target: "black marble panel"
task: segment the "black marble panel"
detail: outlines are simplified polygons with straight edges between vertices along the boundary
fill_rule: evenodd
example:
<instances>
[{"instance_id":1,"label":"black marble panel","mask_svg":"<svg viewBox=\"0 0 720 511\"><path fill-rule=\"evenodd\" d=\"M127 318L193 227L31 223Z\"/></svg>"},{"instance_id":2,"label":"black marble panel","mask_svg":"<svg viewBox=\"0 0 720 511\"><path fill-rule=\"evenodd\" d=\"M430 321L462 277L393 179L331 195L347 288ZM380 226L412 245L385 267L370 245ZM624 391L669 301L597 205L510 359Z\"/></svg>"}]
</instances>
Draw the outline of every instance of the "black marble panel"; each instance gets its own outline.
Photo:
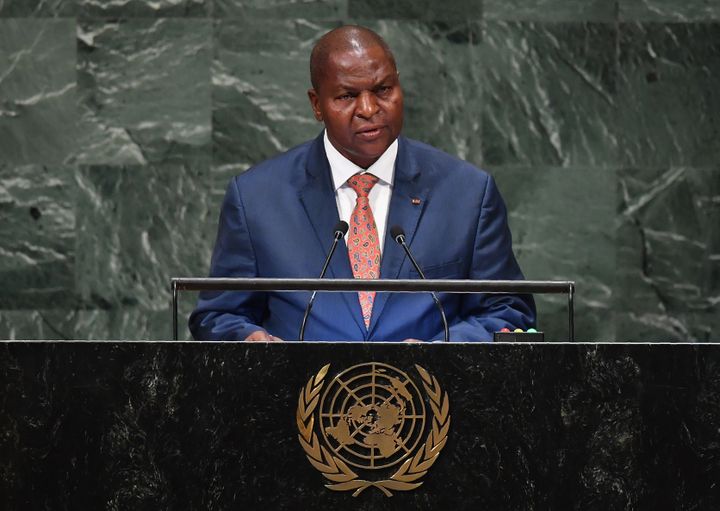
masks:
<instances>
[{"instance_id":1,"label":"black marble panel","mask_svg":"<svg viewBox=\"0 0 720 511\"><path fill-rule=\"evenodd\" d=\"M83 20L78 27L78 86L81 97L82 148L76 158L79 163L123 165L171 162L191 165L210 161L211 101L210 75L212 26L210 20L161 18L157 19L99 20Z\"/></svg>"},{"instance_id":2,"label":"black marble panel","mask_svg":"<svg viewBox=\"0 0 720 511\"><path fill-rule=\"evenodd\" d=\"M487 21L483 48L483 66L478 70L483 78L484 92L482 127L484 159L488 165L611 166L617 159L615 69L617 29L613 23L531 23Z\"/></svg>"},{"instance_id":3,"label":"black marble panel","mask_svg":"<svg viewBox=\"0 0 720 511\"><path fill-rule=\"evenodd\" d=\"M30 164L37 163L59 166L67 162L77 146L75 126L78 117L76 105L75 44L75 21L68 19L0 19L0 163L19 164Z\"/></svg>"},{"instance_id":4,"label":"black marble panel","mask_svg":"<svg viewBox=\"0 0 720 511\"><path fill-rule=\"evenodd\" d=\"M0 417L0 491L7 509L338 509L603 509L717 509L720 503L720 348L710 345L458 345L174 343L6 343L0 347ZM310 465L298 441L296 413L300 391L322 366L331 363L328 380L349 366L372 361L392 364L420 383L415 364L426 367L449 397L451 422L448 441L418 489L388 497L371 487L358 496L326 490L324 477Z\"/></svg>"},{"instance_id":5,"label":"black marble panel","mask_svg":"<svg viewBox=\"0 0 720 511\"><path fill-rule=\"evenodd\" d=\"M711 166L720 161L720 96L716 93L720 86L720 23L703 23L671 24L650 23L646 24L620 24L618 99L618 133L622 164L633 166L664 167L670 165Z\"/></svg>"},{"instance_id":6,"label":"black marble panel","mask_svg":"<svg viewBox=\"0 0 720 511\"><path fill-rule=\"evenodd\" d=\"M717 341L720 327L720 231L717 227L720 223L720 168L698 169L676 167L649 169L625 169L619 175L619 224L617 234L617 289L615 309L617 313L617 336L624 339L637 339Z\"/></svg>"}]
</instances>

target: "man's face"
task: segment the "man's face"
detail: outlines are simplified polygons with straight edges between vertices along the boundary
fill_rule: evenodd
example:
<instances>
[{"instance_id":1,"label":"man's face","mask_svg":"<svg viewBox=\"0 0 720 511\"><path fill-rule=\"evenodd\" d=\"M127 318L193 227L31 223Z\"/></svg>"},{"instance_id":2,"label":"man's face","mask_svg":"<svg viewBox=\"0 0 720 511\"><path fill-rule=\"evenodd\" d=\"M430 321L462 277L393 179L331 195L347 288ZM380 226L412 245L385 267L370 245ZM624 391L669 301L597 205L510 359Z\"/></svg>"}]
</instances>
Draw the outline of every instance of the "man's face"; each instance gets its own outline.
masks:
<instances>
[{"instance_id":1,"label":"man's face","mask_svg":"<svg viewBox=\"0 0 720 511\"><path fill-rule=\"evenodd\" d=\"M358 166L366 168L373 164L399 135L403 121L403 95L394 63L381 46L372 46L359 50L339 51L330 55L328 64L317 89L309 89L308 94L316 119L325 123L329 140L338 151Z\"/></svg>"}]
</instances>

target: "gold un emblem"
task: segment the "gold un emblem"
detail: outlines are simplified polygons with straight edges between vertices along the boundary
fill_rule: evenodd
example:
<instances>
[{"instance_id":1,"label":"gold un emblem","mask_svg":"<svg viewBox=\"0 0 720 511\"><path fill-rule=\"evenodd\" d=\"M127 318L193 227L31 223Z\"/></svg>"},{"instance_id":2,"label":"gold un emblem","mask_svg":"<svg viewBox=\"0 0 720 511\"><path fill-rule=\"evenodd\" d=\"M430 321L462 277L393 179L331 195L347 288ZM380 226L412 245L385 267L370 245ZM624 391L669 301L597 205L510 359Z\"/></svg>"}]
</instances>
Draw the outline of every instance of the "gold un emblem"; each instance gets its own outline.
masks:
<instances>
[{"instance_id":1,"label":"gold un emblem","mask_svg":"<svg viewBox=\"0 0 720 511\"><path fill-rule=\"evenodd\" d=\"M377 362L354 365L340 373L325 386L325 379L331 364L326 365L310 379L300 393L296 417L300 443L310 463L328 479L327 488L337 491L354 491L352 496L357 496L366 489L374 486L390 498L392 491L408 491L419 487L423 483L421 479L435 462L446 442L450 425L449 398L441 389L436 378L419 365L415 365L433 417L428 417L423 394L413 380L404 372L390 365Z\"/></svg>"}]
</instances>

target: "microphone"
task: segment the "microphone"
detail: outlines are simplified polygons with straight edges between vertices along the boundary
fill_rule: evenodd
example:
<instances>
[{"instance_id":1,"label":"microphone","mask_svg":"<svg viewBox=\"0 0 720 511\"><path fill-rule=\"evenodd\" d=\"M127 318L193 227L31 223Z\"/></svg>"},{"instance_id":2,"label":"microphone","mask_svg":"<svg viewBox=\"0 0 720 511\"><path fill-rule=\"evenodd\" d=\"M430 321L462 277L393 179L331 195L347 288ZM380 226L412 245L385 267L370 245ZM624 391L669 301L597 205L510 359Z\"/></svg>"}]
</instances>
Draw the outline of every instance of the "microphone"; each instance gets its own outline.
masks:
<instances>
[{"instance_id":1,"label":"microphone","mask_svg":"<svg viewBox=\"0 0 720 511\"><path fill-rule=\"evenodd\" d=\"M391 226L390 233L394 241L403 247L404 250L414 267L422 279L425 280L426 278L420 267L412 255L407 244L406 244L404 231L399 225ZM449 329L444 310L435 292L430 291L432 297L437 308L440 313L444 329L444 342L449 342Z\"/></svg>"},{"instance_id":2,"label":"microphone","mask_svg":"<svg viewBox=\"0 0 720 511\"><path fill-rule=\"evenodd\" d=\"M326 258L319 277L321 279L324 277L332 257L336 249L339 240L343 238L349 229L348 223L344 221L339 221L334 228L334 240ZM304 343L304 334L308 318L316 296L317 292L314 290L308 303L303 317L299 335L299 341Z\"/></svg>"}]
</instances>

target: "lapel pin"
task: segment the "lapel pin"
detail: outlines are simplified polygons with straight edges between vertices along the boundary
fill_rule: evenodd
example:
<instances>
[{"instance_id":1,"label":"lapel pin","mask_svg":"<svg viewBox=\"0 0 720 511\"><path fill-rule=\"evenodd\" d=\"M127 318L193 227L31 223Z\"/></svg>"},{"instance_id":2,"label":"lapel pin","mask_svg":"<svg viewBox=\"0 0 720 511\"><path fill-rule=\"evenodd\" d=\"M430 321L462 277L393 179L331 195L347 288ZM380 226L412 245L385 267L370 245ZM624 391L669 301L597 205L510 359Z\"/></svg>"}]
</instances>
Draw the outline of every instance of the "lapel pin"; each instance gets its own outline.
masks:
<instances>
[{"instance_id":1,"label":"lapel pin","mask_svg":"<svg viewBox=\"0 0 720 511\"><path fill-rule=\"evenodd\" d=\"M421 203L421 199L419 198L412 198L411 201L412 204L415 205L420 205Z\"/></svg>"}]
</instances>

